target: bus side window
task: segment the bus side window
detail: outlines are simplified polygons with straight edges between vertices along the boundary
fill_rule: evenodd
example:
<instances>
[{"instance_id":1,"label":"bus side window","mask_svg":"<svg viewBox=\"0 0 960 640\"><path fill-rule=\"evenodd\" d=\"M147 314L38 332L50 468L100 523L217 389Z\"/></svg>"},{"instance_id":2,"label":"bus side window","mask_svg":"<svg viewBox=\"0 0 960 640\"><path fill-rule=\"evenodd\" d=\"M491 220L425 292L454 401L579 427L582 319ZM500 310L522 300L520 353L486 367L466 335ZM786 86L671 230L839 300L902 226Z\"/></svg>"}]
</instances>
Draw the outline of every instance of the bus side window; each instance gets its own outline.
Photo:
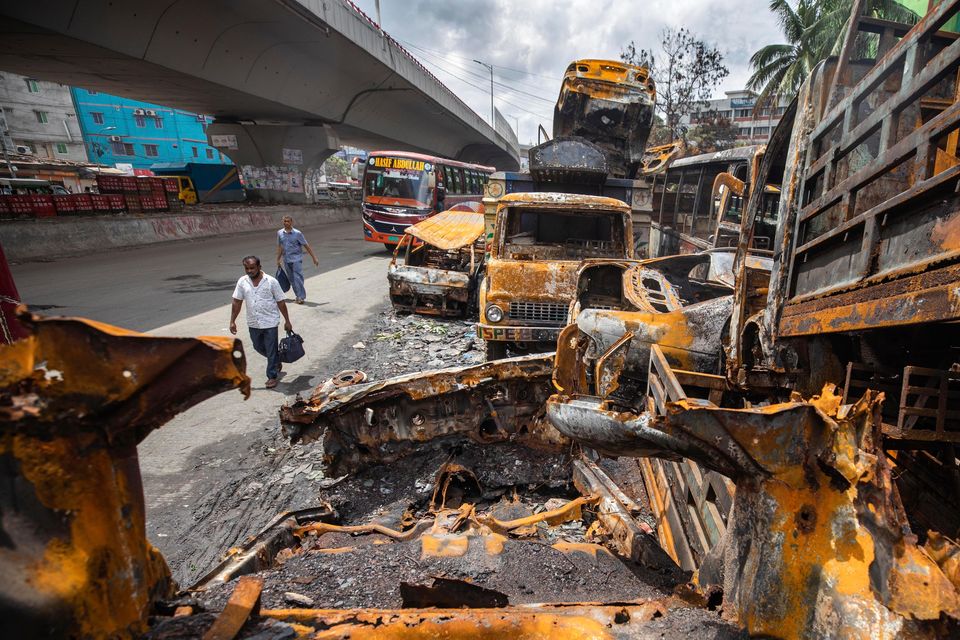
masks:
<instances>
[{"instance_id":1,"label":"bus side window","mask_svg":"<svg viewBox=\"0 0 960 640\"><path fill-rule=\"evenodd\" d=\"M463 173L462 169L458 168L453 168L454 189L454 193L459 195L464 193L463 184Z\"/></svg>"},{"instance_id":2,"label":"bus side window","mask_svg":"<svg viewBox=\"0 0 960 640\"><path fill-rule=\"evenodd\" d=\"M681 173L679 170L673 170L668 172L663 184L663 188L661 197L660 218L661 225L675 227L675 217L679 184Z\"/></svg>"},{"instance_id":3,"label":"bus side window","mask_svg":"<svg viewBox=\"0 0 960 640\"><path fill-rule=\"evenodd\" d=\"M700 186L697 197L693 226L693 235L698 238L707 239L715 233L715 220L711 197L713 185L717 175L723 172L724 166L714 164L705 166L700 181Z\"/></svg>"},{"instance_id":4,"label":"bus side window","mask_svg":"<svg viewBox=\"0 0 960 640\"><path fill-rule=\"evenodd\" d=\"M692 167L683 171L678 191L677 214L677 223L676 228L682 233L693 234L693 219L697 192L701 171L701 167Z\"/></svg>"},{"instance_id":5,"label":"bus side window","mask_svg":"<svg viewBox=\"0 0 960 640\"><path fill-rule=\"evenodd\" d=\"M734 167L732 171L733 175L740 180L744 182L748 182L748 175L749 167L747 163L741 163Z\"/></svg>"},{"instance_id":6,"label":"bus side window","mask_svg":"<svg viewBox=\"0 0 960 640\"><path fill-rule=\"evenodd\" d=\"M444 186L447 193L453 193L453 175L451 167L445 165L443 166L444 178Z\"/></svg>"}]
</instances>

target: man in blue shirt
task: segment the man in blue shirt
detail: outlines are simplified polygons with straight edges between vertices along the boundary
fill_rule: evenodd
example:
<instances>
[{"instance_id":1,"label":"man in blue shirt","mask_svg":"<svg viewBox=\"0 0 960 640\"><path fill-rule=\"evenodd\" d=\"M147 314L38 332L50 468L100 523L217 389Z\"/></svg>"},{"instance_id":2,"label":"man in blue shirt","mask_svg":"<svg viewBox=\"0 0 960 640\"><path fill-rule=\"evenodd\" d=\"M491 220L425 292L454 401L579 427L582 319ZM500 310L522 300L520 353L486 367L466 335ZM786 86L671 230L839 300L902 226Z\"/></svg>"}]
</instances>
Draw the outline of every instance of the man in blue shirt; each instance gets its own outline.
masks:
<instances>
[{"instance_id":1,"label":"man in blue shirt","mask_svg":"<svg viewBox=\"0 0 960 640\"><path fill-rule=\"evenodd\" d=\"M297 229L293 228L293 220L291 216L285 216L282 221L284 227L278 231L278 241L277 266L283 268L292 286L298 304L302 304L306 298L302 268L302 254L304 248L310 256L315 266L319 265L318 259L305 239L304 235Z\"/></svg>"}]
</instances>

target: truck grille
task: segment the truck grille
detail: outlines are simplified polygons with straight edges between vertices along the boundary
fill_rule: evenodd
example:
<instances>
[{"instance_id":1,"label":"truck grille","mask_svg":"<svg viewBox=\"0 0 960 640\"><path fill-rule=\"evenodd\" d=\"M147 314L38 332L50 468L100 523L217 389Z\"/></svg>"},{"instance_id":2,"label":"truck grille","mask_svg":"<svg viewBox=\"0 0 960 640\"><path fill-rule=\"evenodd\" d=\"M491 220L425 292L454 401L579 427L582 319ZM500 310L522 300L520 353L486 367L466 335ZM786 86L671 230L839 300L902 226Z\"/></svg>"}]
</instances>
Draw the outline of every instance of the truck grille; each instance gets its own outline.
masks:
<instances>
[{"instance_id":1,"label":"truck grille","mask_svg":"<svg viewBox=\"0 0 960 640\"><path fill-rule=\"evenodd\" d=\"M568 310L566 304L552 303L526 302L511 302L509 308L509 319L549 326L562 326L566 324Z\"/></svg>"}]
</instances>

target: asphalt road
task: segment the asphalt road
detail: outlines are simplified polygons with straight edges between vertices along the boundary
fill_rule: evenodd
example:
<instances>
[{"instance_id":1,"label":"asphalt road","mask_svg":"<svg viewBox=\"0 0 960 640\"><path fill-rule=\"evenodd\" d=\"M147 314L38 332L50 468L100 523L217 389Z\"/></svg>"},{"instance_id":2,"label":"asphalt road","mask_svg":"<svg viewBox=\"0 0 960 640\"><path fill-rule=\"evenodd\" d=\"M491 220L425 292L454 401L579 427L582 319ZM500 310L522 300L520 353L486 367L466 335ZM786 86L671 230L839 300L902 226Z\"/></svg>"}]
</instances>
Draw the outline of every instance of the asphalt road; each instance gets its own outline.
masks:
<instances>
[{"instance_id":1,"label":"asphalt road","mask_svg":"<svg viewBox=\"0 0 960 640\"><path fill-rule=\"evenodd\" d=\"M81 316L140 331L149 331L227 304L237 279L242 275L241 258L252 254L260 256L269 274L275 272L275 229L256 233L150 245L135 249L113 250L98 254L28 263L11 266L22 301L38 312L53 315ZM389 257L383 246L363 241L360 221L352 221L301 228L321 261L319 269L314 267L307 256L304 265L305 278L332 271L370 257L385 261ZM308 289L308 296L315 297L321 293Z\"/></svg>"},{"instance_id":2,"label":"asphalt road","mask_svg":"<svg viewBox=\"0 0 960 640\"><path fill-rule=\"evenodd\" d=\"M242 312L238 321L238 337L242 341L253 389L247 401L236 390L219 394L185 411L147 437L138 447L147 511L148 537L173 561L181 551L178 542L201 516L195 510L205 497L236 481L236 475L254 463L251 450L267 439L279 447L289 447L279 435L278 408L296 394L307 392L344 366L362 329L388 307L386 272L389 256L381 246L364 242L358 221L301 228L322 262L318 270L309 261L305 266L307 304L288 304L294 329L303 337L307 356L285 367L276 389L265 389L265 360L252 349ZM156 335L184 336L227 335L231 294L237 279L243 275L240 261L244 255L257 254L268 265L275 265L274 231L166 244L12 267L22 300L36 311L49 315L77 315Z\"/></svg>"}]
</instances>

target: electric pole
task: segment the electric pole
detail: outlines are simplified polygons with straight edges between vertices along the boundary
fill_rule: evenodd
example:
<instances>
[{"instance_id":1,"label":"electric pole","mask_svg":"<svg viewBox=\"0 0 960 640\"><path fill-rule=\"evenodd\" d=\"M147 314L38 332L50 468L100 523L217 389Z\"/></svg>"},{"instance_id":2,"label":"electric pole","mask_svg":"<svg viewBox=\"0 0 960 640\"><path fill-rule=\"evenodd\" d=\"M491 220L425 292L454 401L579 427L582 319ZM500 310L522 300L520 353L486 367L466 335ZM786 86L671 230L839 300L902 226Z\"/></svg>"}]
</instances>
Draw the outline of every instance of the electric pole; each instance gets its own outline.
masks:
<instances>
[{"instance_id":1,"label":"electric pole","mask_svg":"<svg viewBox=\"0 0 960 640\"><path fill-rule=\"evenodd\" d=\"M491 106L490 117L490 124L495 130L494 87L494 67L491 65L475 59L473 61L487 68L490 73L490 102Z\"/></svg>"}]
</instances>

